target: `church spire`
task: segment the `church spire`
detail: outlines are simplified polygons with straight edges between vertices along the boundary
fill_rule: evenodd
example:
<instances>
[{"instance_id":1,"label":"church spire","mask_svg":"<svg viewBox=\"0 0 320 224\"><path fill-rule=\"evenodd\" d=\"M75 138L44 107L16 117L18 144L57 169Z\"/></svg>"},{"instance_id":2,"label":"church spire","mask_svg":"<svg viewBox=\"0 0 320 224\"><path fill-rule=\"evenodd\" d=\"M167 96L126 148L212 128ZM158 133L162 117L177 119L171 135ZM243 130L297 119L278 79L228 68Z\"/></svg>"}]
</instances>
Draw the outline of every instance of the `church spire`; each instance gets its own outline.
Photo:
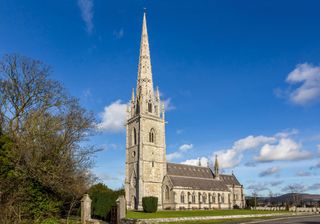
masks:
<instances>
[{"instance_id":1,"label":"church spire","mask_svg":"<svg viewBox=\"0 0 320 224\"><path fill-rule=\"evenodd\" d=\"M215 159L214 170L215 178L219 179L219 169L218 158L217 157L219 156L215 155Z\"/></svg>"},{"instance_id":2,"label":"church spire","mask_svg":"<svg viewBox=\"0 0 320 224\"><path fill-rule=\"evenodd\" d=\"M138 70L137 91L137 97L141 97L140 94L147 95L153 95L153 87L152 74L151 63L149 45L147 28L146 15L146 11L144 11L142 29L142 31L140 49L140 53Z\"/></svg>"},{"instance_id":3,"label":"church spire","mask_svg":"<svg viewBox=\"0 0 320 224\"><path fill-rule=\"evenodd\" d=\"M134 87L132 90L131 102L134 103L135 98L134 93Z\"/></svg>"}]
</instances>

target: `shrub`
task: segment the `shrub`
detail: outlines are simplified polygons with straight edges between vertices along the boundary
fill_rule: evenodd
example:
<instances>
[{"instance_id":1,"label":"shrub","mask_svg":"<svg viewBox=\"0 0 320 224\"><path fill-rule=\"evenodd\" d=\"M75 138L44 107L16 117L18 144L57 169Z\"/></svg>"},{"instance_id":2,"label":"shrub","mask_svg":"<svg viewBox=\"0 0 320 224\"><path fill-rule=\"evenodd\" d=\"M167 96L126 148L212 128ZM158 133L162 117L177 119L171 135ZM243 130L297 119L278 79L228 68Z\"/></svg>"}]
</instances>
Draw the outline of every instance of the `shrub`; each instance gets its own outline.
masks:
<instances>
[{"instance_id":1,"label":"shrub","mask_svg":"<svg viewBox=\"0 0 320 224\"><path fill-rule=\"evenodd\" d=\"M157 211L158 202L158 198L156 197L150 196L148 197L143 197L142 200L142 204L144 212L151 213L153 213Z\"/></svg>"},{"instance_id":2,"label":"shrub","mask_svg":"<svg viewBox=\"0 0 320 224\"><path fill-rule=\"evenodd\" d=\"M58 219L54 218L49 218L44 220L40 223L43 224L59 224L60 223Z\"/></svg>"},{"instance_id":3,"label":"shrub","mask_svg":"<svg viewBox=\"0 0 320 224\"><path fill-rule=\"evenodd\" d=\"M93 218L101 219L105 221L109 221L108 213L110 212L112 205L115 205L117 199L120 195L124 195L124 191L123 189L115 190L115 191L109 188L105 185L101 183L99 183L94 185L90 188L88 194L89 192L90 197L92 200L92 214Z\"/></svg>"},{"instance_id":4,"label":"shrub","mask_svg":"<svg viewBox=\"0 0 320 224\"><path fill-rule=\"evenodd\" d=\"M235 204L233 207L233 209L240 209L239 205Z\"/></svg>"}]
</instances>

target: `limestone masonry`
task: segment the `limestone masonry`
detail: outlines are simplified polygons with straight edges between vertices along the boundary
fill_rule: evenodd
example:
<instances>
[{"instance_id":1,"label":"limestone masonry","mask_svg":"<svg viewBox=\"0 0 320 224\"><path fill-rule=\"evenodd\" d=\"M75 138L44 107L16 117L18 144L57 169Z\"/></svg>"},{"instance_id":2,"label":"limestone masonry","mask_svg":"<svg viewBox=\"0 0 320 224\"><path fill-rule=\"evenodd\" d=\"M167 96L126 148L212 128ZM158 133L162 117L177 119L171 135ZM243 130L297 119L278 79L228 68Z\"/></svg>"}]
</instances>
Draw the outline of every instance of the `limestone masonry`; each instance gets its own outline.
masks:
<instances>
[{"instance_id":1,"label":"limestone masonry","mask_svg":"<svg viewBox=\"0 0 320 224\"><path fill-rule=\"evenodd\" d=\"M194 166L170 163L166 163L165 124L165 116L164 105L160 99L159 89L154 90L153 86L151 62L146 21L146 13L144 13L143 20L137 83L136 92L133 89L131 100L127 110L126 139L125 190L125 196L128 209L142 209L142 198L146 196L154 196L158 197L158 209L231 209L235 206L244 207L244 198L243 187L234 175L229 175L219 174L219 166L217 156L213 172L209 167Z\"/></svg>"}]
</instances>

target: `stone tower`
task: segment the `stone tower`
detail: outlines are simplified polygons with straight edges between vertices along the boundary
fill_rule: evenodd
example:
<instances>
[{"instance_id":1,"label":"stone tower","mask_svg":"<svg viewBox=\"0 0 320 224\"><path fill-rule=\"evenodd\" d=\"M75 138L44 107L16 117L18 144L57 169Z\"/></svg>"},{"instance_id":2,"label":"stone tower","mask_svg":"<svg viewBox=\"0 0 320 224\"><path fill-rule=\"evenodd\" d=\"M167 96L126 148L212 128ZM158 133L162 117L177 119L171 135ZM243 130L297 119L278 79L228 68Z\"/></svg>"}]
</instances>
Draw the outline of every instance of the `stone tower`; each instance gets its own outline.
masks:
<instances>
[{"instance_id":1,"label":"stone tower","mask_svg":"<svg viewBox=\"0 0 320 224\"><path fill-rule=\"evenodd\" d=\"M166 160L165 129L164 106L161 102L158 88L154 91L153 84L149 45L146 20L146 14L144 11L143 20L141 41L136 94L133 88L130 104L128 104L126 130L126 159L125 194L128 209L142 209L142 198L146 196L154 196L158 197L158 206L161 210L162 198L162 183L163 179L166 174Z\"/></svg>"}]
</instances>

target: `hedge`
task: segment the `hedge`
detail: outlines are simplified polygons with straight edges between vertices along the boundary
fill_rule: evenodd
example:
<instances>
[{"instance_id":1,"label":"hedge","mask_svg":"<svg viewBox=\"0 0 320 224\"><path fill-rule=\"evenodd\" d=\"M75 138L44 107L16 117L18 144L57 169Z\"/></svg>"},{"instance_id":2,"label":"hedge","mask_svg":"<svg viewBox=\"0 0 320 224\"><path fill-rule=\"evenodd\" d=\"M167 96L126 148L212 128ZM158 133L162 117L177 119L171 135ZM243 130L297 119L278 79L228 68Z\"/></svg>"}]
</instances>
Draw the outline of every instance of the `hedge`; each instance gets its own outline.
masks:
<instances>
[{"instance_id":1,"label":"hedge","mask_svg":"<svg viewBox=\"0 0 320 224\"><path fill-rule=\"evenodd\" d=\"M144 212L151 213L153 213L157 211L158 203L158 198L156 197L150 196L148 197L143 197L142 200L142 204Z\"/></svg>"}]
</instances>

